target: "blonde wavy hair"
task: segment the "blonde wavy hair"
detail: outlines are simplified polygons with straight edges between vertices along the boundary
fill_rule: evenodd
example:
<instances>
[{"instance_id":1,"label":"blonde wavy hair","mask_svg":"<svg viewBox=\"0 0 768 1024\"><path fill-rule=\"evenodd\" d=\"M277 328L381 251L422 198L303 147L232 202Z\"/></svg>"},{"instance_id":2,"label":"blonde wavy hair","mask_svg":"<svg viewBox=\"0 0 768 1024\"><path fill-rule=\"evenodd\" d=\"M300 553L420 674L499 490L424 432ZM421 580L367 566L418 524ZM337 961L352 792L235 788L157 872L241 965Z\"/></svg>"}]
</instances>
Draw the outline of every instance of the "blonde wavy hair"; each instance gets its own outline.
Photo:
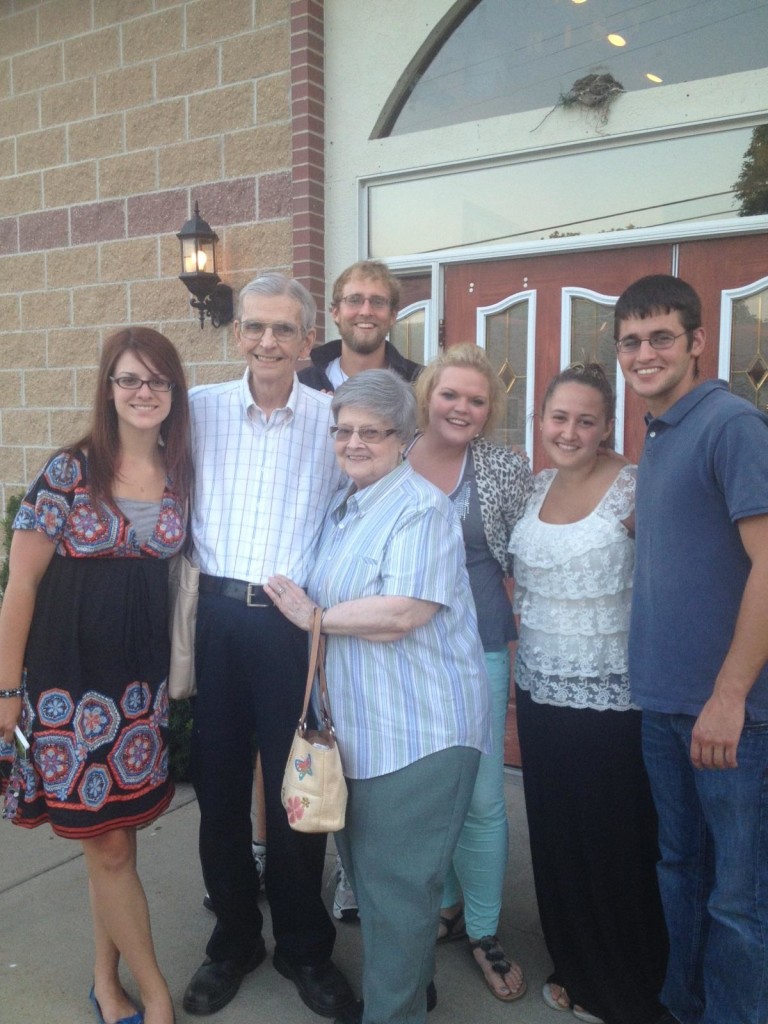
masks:
<instances>
[{"instance_id":1,"label":"blonde wavy hair","mask_svg":"<svg viewBox=\"0 0 768 1024\"><path fill-rule=\"evenodd\" d=\"M417 413L419 429L423 431L428 426L430 400L444 370L448 368L471 369L481 374L487 380L489 393L489 415L481 431L482 437L492 433L502 417L505 399L503 387L483 349L471 343L462 343L446 349L422 370L414 385L417 403Z\"/></svg>"}]
</instances>

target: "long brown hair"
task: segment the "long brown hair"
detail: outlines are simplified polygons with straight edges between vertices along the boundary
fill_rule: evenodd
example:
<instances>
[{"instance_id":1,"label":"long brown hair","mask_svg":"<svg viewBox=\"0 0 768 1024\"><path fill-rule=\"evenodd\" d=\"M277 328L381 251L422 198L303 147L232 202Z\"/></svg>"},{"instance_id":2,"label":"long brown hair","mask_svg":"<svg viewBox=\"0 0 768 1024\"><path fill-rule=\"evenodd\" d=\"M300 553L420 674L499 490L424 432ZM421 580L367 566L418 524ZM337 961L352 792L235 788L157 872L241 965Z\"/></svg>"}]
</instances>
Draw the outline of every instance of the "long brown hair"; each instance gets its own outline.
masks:
<instances>
[{"instance_id":1,"label":"long brown hair","mask_svg":"<svg viewBox=\"0 0 768 1024\"><path fill-rule=\"evenodd\" d=\"M189 443L189 414L185 373L177 350L168 338L149 327L126 327L111 334L104 342L97 378L96 391L90 430L68 449L87 448L89 489L95 498L112 501L112 490L120 449L117 414L112 396L111 376L118 360L125 352L130 352L150 371L161 375L173 383L170 412L160 428L166 473L173 483L174 491L185 501L189 496L192 478L192 464Z\"/></svg>"}]
</instances>

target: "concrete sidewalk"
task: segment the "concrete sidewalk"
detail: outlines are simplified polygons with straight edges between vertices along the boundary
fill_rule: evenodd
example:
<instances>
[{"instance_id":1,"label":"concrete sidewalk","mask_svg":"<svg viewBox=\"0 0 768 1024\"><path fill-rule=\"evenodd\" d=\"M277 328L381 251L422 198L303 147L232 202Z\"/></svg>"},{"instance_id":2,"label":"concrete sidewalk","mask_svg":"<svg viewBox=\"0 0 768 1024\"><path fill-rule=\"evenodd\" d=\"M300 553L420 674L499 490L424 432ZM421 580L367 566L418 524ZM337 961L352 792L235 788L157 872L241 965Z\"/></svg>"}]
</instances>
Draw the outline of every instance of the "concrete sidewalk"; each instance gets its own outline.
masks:
<instances>
[{"instance_id":1,"label":"concrete sidewalk","mask_svg":"<svg viewBox=\"0 0 768 1024\"><path fill-rule=\"evenodd\" d=\"M92 980L92 945L84 863L79 844L54 836L46 825L30 832L0 821L0 1024L94 1024L87 996ZM564 1024L575 1019L546 1008L539 993L551 966L541 936L533 889L520 773L509 771L505 782L510 822L510 852L500 938L509 955L521 962L528 981L528 994L518 1002L507 1004L494 999L484 984L465 942L455 942L437 948L438 1007L429 1016L429 1024ZM140 873L149 899L158 956L173 995L179 1024L202 1020L185 1014L180 1004L184 988L202 959L213 918L202 906L203 886L197 854L198 810L191 787L182 784L168 813L139 836ZM237 997L210 1020L218 1024L318 1024L322 1020L305 1007L292 984L274 971L270 958L245 980ZM358 925L338 923L334 958L359 994L361 950ZM333 894L333 841L328 844L325 894L330 907ZM268 950L273 949L267 903L263 900Z\"/></svg>"}]
</instances>

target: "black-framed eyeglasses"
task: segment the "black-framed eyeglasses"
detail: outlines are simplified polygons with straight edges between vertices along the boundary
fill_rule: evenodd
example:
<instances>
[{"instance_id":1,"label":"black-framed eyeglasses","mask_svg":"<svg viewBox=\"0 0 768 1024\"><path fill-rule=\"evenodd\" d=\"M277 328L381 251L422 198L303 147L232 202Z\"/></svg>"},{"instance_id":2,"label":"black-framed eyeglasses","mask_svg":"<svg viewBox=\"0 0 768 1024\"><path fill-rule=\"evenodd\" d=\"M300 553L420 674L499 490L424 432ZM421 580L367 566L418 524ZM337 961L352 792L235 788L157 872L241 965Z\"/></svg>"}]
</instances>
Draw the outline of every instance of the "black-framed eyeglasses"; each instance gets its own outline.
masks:
<instances>
[{"instance_id":1,"label":"black-framed eyeglasses","mask_svg":"<svg viewBox=\"0 0 768 1024\"><path fill-rule=\"evenodd\" d=\"M279 342L287 342L296 338L299 333L299 328L294 324L286 322L264 322L253 320L238 321L241 335L248 340L259 341L265 335L267 328L271 329L273 337Z\"/></svg>"},{"instance_id":2,"label":"black-framed eyeglasses","mask_svg":"<svg viewBox=\"0 0 768 1024\"><path fill-rule=\"evenodd\" d=\"M119 387L126 390L139 390L145 383L153 392L170 392L175 386L173 382L158 377L154 378L144 379L132 374L124 374L117 377L110 376L110 380Z\"/></svg>"},{"instance_id":3,"label":"black-framed eyeglasses","mask_svg":"<svg viewBox=\"0 0 768 1024\"><path fill-rule=\"evenodd\" d=\"M688 331L683 331L677 334L665 331L660 331L653 333L646 338L641 338L635 335L630 335L624 338L616 340L615 344L617 352L631 353L639 350L643 342L647 340L650 346L655 350L662 350L670 348L678 338L689 333Z\"/></svg>"},{"instance_id":4,"label":"black-framed eyeglasses","mask_svg":"<svg viewBox=\"0 0 768 1024\"><path fill-rule=\"evenodd\" d=\"M372 427L352 428L334 425L329 428L329 433L335 442L347 443L356 432L361 441L365 443L372 444L380 443L397 431L393 428L387 429L380 429Z\"/></svg>"},{"instance_id":5,"label":"black-framed eyeglasses","mask_svg":"<svg viewBox=\"0 0 768 1024\"><path fill-rule=\"evenodd\" d=\"M386 309L391 308L392 304L390 300L380 296L365 296L358 293L342 297L341 302L354 309L362 308L367 301L373 309L380 311Z\"/></svg>"}]
</instances>

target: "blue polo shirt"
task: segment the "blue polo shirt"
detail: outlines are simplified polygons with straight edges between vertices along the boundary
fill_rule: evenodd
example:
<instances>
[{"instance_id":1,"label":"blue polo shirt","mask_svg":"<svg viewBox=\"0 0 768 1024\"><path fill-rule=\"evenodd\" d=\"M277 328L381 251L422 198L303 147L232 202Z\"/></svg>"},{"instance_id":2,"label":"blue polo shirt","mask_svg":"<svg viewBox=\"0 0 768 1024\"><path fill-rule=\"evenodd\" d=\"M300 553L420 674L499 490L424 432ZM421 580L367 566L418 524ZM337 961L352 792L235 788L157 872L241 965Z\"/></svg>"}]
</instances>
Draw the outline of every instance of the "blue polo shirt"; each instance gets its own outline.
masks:
<instances>
[{"instance_id":1,"label":"blue polo shirt","mask_svg":"<svg viewBox=\"0 0 768 1024\"><path fill-rule=\"evenodd\" d=\"M666 713L698 715L713 690L714 682L731 643L743 592L751 564L739 539L738 520L768 513L768 417L744 400L731 395L725 382L711 380L698 385L658 418L646 417L647 433L638 471L636 498L636 559L629 643L629 670L632 698L641 708ZM768 721L768 666L764 666L747 700L747 717Z\"/></svg>"}]
</instances>

